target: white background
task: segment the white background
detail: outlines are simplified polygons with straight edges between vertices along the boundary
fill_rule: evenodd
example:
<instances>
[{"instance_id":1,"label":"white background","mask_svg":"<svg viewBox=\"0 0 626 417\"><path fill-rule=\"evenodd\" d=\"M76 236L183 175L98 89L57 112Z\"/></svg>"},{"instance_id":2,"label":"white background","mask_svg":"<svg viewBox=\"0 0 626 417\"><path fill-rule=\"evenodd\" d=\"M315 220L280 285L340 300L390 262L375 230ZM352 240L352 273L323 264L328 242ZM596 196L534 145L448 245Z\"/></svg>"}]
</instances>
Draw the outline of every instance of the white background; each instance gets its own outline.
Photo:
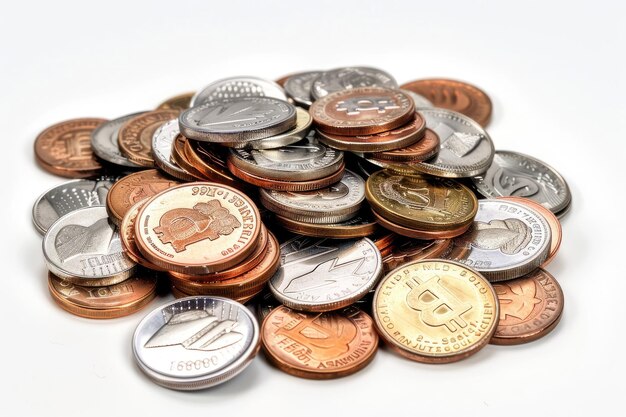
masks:
<instances>
[{"instance_id":1,"label":"white background","mask_svg":"<svg viewBox=\"0 0 626 417\"><path fill-rule=\"evenodd\" d=\"M624 2L437 2L270 2L246 3L232 0L220 2L110 1L97 3L57 1L3 3L0 22L0 130L2 137L0 216L2 258L0 366L0 415L102 416L127 415L364 415L398 413L405 415L524 415L620 413L624 392L624 300L626 276L623 265L624 203L623 163L626 149L626 35ZM369 367L350 377L329 381L311 381L290 376L270 367L261 354L245 372L223 386L196 393L174 392L152 384L134 365L130 347L131 334L147 310L127 318L105 321L83 320L59 309L48 295L40 237L31 225L31 206L41 192L63 181L36 166L32 148L37 133L51 124L74 117L113 117L153 107L170 96L197 89L218 78L235 75L255 75L272 79L297 70L333 68L346 65L376 65L392 73L400 83L423 77L440 76L466 80L483 88L494 101L494 114L488 129L497 148L522 151L550 163L566 177L573 193L573 209L563 220L564 236L560 253L548 269L560 281L566 297L564 317L554 332L542 340L515 347L489 346L468 360L448 365L425 365L403 359L383 347Z\"/></svg>"}]
</instances>

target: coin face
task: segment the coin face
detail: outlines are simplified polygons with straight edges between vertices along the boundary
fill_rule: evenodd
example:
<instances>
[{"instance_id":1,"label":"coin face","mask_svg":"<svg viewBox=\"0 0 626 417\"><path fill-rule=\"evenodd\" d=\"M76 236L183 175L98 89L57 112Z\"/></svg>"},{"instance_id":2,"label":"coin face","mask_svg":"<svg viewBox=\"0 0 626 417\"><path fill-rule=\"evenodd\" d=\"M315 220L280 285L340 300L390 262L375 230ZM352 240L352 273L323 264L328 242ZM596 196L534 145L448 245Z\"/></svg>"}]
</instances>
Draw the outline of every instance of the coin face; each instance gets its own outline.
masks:
<instances>
[{"instance_id":1,"label":"coin face","mask_svg":"<svg viewBox=\"0 0 626 417\"><path fill-rule=\"evenodd\" d=\"M397 149L381 152L373 153L367 157L388 161L391 163L398 162L418 162L427 160L433 157L439 152L440 142L439 138L435 132L429 129L425 129L423 136L416 142L408 146Z\"/></svg>"},{"instance_id":2,"label":"coin face","mask_svg":"<svg viewBox=\"0 0 626 417\"><path fill-rule=\"evenodd\" d=\"M323 72L319 71L311 71L309 72L303 72L291 75L285 80L284 87L285 91L289 97L293 99L295 103L307 109L312 103L311 90L313 82L322 75Z\"/></svg>"},{"instance_id":3,"label":"coin face","mask_svg":"<svg viewBox=\"0 0 626 417\"><path fill-rule=\"evenodd\" d=\"M381 87L393 89L397 89L398 85L394 78L386 72L376 68L366 67L346 67L324 72L312 83L311 93L312 98L316 100L329 94L334 92L362 87Z\"/></svg>"},{"instance_id":4,"label":"coin face","mask_svg":"<svg viewBox=\"0 0 626 417\"><path fill-rule=\"evenodd\" d=\"M168 269L191 274L205 274L226 269L240 262L248 256L255 248L261 228L260 215L255 205L246 195L235 189L220 184L196 182L182 185L169 189L151 198L141 210L137 218L135 229L137 245L144 256L151 262Z\"/></svg>"},{"instance_id":5,"label":"coin face","mask_svg":"<svg viewBox=\"0 0 626 417\"><path fill-rule=\"evenodd\" d=\"M146 167L154 167L154 162L152 155L152 139L155 132L166 122L174 118L178 117L179 112L176 110L158 110L144 113L133 118L128 121L120 128L118 136L118 141L121 152L129 159L136 164Z\"/></svg>"},{"instance_id":6,"label":"coin face","mask_svg":"<svg viewBox=\"0 0 626 417\"><path fill-rule=\"evenodd\" d=\"M499 315L498 302L494 289L482 275L460 263L438 260L423 260L403 265L387 274L377 287L373 303L373 314L376 326L381 336L390 347L403 356L416 361L430 363L446 363L461 360L477 352L488 343L496 329Z\"/></svg>"},{"instance_id":7,"label":"coin face","mask_svg":"<svg viewBox=\"0 0 626 417\"><path fill-rule=\"evenodd\" d=\"M210 102L251 97L266 97L275 98L284 101L288 100L284 91L277 83L257 77L245 76L238 76L223 79L213 82L197 93L193 98L191 102L191 106L198 106Z\"/></svg>"},{"instance_id":8,"label":"coin face","mask_svg":"<svg viewBox=\"0 0 626 417\"><path fill-rule=\"evenodd\" d=\"M124 167L137 168L142 166L133 162L122 153L119 146L118 137L120 129L126 122L146 112L139 112L127 115L106 122L102 124L93 131L91 135L91 145L94 153L100 158L110 163Z\"/></svg>"},{"instance_id":9,"label":"coin face","mask_svg":"<svg viewBox=\"0 0 626 417\"><path fill-rule=\"evenodd\" d=\"M194 390L207 388L226 381L243 371L257 353L259 345L259 328L256 319L243 305L229 299L218 297L195 296L174 301L159 307L147 315L138 325L133 336L132 346L135 359L140 369L157 384L173 389L182 390Z\"/></svg>"},{"instance_id":10,"label":"coin face","mask_svg":"<svg viewBox=\"0 0 626 417\"><path fill-rule=\"evenodd\" d=\"M369 364L377 351L378 337L371 318L365 312L353 307L342 311L323 313L306 313L295 311L284 306L279 306L271 310L263 322L261 331L263 348L269 358L279 369L296 376L314 379L326 379L342 377L356 372Z\"/></svg>"},{"instance_id":11,"label":"coin face","mask_svg":"<svg viewBox=\"0 0 626 417\"><path fill-rule=\"evenodd\" d=\"M177 163L172 160L172 152L174 141L180 133L178 119L173 119L162 125L154 134L152 140L152 156L157 167L172 176L185 181L193 181L194 177L181 168Z\"/></svg>"},{"instance_id":12,"label":"coin face","mask_svg":"<svg viewBox=\"0 0 626 417\"><path fill-rule=\"evenodd\" d=\"M195 93L190 92L178 95L170 98L166 100L157 106L157 110L175 110L182 111L188 109L191 105L191 101Z\"/></svg>"},{"instance_id":13,"label":"coin face","mask_svg":"<svg viewBox=\"0 0 626 417\"><path fill-rule=\"evenodd\" d=\"M223 145L229 147L239 149L243 148L248 149L273 149L283 147L299 141L309 134L312 123L312 118L308 112L300 107L296 107L296 124L293 128L282 133L265 138L247 142L224 142Z\"/></svg>"},{"instance_id":14,"label":"coin face","mask_svg":"<svg viewBox=\"0 0 626 417\"><path fill-rule=\"evenodd\" d=\"M554 277L545 270L539 268L529 274L520 278L501 283L493 284L498 297L500 306L500 317L496 331L491 340L492 344L512 345L524 343L539 339L554 329L560 320L562 314L564 301L563 293L560 286Z\"/></svg>"}]
</instances>

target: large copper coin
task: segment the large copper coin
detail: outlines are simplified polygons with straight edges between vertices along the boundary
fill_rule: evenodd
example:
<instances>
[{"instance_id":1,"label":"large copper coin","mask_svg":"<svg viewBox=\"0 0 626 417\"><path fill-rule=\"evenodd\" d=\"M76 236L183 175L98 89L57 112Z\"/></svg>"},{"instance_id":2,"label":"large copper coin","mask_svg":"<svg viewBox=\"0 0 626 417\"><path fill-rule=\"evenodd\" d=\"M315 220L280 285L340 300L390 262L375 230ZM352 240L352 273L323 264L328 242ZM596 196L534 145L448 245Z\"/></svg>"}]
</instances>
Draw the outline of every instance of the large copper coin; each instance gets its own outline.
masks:
<instances>
[{"instance_id":1,"label":"large copper coin","mask_svg":"<svg viewBox=\"0 0 626 417\"><path fill-rule=\"evenodd\" d=\"M424 80L418 80L403 84L400 88L408 90L424 96L432 102L434 107L443 108L456 111L469 117L477 122L484 127L488 124L492 111L492 104L490 99L484 91L470 84L464 82L446 79L426 79Z\"/></svg>"},{"instance_id":2,"label":"large copper coin","mask_svg":"<svg viewBox=\"0 0 626 417\"><path fill-rule=\"evenodd\" d=\"M539 339L554 329L560 320L563 311L564 297L560 286L553 276L543 269L539 268L533 272L520 278L501 283L493 284L500 303L500 319L496 331L491 340L491 344L508 345L521 344Z\"/></svg>"},{"instance_id":3,"label":"large copper coin","mask_svg":"<svg viewBox=\"0 0 626 417\"><path fill-rule=\"evenodd\" d=\"M137 164L146 167L154 167L154 160L152 156L152 139L154 134L162 125L170 120L178 117L180 111L174 110L157 110L155 111L143 113L133 118L127 122L121 127L118 135L118 139L120 150L128 159Z\"/></svg>"},{"instance_id":4,"label":"large copper coin","mask_svg":"<svg viewBox=\"0 0 626 417\"><path fill-rule=\"evenodd\" d=\"M391 246L391 250L389 254L383 258L383 265L386 273L404 264L415 261L426 259L440 258L442 254L447 251L451 244L451 240L447 239L427 240L411 239L403 238L395 240Z\"/></svg>"},{"instance_id":5,"label":"large copper coin","mask_svg":"<svg viewBox=\"0 0 626 417\"><path fill-rule=\"evenodd\" d=\"M415 361L430 363L445 363L457 361L476 353L488 343L496 329L499 315L498 300L494 289L482 275L463 265L455 262L439 260L423 260L403 265L387 274L377 288L373 303L373 315L380 334L390 347L401 355Z\"/></svg>"},{"instance_id":6,"label":"large copper coin","mask_svg":"<svg viewBox=\"0 0 626 417\"><path fill-rule=\"evenodd\" d=\"M147 260L159 266L172 270L190 274L205 274L227 269L242 261L255 249L261 229L260 215L254 203L244 194L233 188L216 183L202 182L194 182L171 188L151 198L140 210L135 226L135 234L138 247Z\"/></svg>"},{"instance_id":7,"label":"large copper coin","mask_svg":"<svg viewBox=\"0 0 626 417\"><path fill-rule=\"evenodd\" d=\"M175 110L180 111L188 109L190 106L192 97L196 94L194 92L182 94L169 98L157 106L157 110Z\"/></svg>"},{"instance_id":8,"label":"large copper coin","mask_svg":"<svg viewBox=\"0 0 626 417\"><path fill-rule=\"evenodd\" d=\"M99 126L108 120L104 119L94 118L82 118L64 121L51 126L40 133L36 138L34 148L37 161L43 169L54 174L70 178L87 178L97 175L102 167L93 153L91 145L91 133Z\"/></svg>"},{"instance_id":9,"label":"large copper coin","mask_svg":"<svg viewBox=\"0 0 626 417\"><path fill-rule=\"evenodd\" d=\"M432 130L426 128L424 135L420 140L409 146L398 149L374 153L366 156L375 160L380 160L392 162L420 162L431 158L439 152L440 142L438 135Z\"/></svg>"},{"instance_id":10,"label":"large copper coin","mask_svg":"<svg viewBox=\"0 0 626 417\"><path fill-rule=\"evenodd\" d=\"M375 211L376 210L371 210L378 224L390 231L403 236L416 239L430 240L437 239L448 239L459 236L466 232L472 224L472 222L454 228L442 230L430 230L416 229L397 224L389 220Z\"/></svg>"},{"instance_id":11,"label":"large copper coin","mask_svg":"<svg viewBox=\"0 0 626 417\"><path fill-rule=\"evenodd\" d=\"M277 367L285 372L299 377L315 379L328 379L346 376L358 371L371 362L377 350L378 338L371 318L361 310L352 307L339 312L319 313L303 313L281 306L272 310L263 322L261 330L262 345L267 356Z\"/></svg>"},{"instance_id":12,"label":"large copper coin","mask_svg":"<svg viewBox=\"0 0 626 417\"><path fill-rule=\"evenodd\" d=\"M340 223L320 224L309 223L291 219L280 215L275 215L276 222L288 231L306 236L319 237L323 237L339 239L346 239L369 236L376 232L379 228L378 224L369 212L365 210L353 218Z\"/></svg>"},{"instance_id":13,"label":"large copper coin","mask_svg":"<svg viewBox=\"0 0 626 417\"><path fill-rule=\"evenodd\" d=\"M315 101L311 106L309 110L318 129L326 133L350 136L371 135L395 129L410 122L414 115L415 109L413 100L407 95L400 91L377 87L362 87L332 93Z\"/></svg>"},{"instance_id":14,"label":"large copper coin","mask_svg":"<svg viewBox=\"0 0 626 417\"><path fill-rule=\"evenodd\" d=\"M157 271L166 271L166 269L160 266L158 266L146 260L138 248L135 237L135 224L137 216L140 210L146 202L146 199L138 202L129 209L124 216L119 226L119 234L123 249L126 255L136 263L146 268Z\"/></svg>"}]
</instances>

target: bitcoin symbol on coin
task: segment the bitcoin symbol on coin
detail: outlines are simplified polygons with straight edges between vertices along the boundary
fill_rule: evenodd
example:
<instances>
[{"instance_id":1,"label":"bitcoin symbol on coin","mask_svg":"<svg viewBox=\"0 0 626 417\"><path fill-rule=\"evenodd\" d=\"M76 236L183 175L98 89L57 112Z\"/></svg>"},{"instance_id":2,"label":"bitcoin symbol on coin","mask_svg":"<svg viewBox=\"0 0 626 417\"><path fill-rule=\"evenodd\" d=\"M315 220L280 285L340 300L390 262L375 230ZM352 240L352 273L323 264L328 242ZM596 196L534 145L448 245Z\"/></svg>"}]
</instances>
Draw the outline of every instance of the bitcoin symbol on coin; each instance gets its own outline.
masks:
<instances>
[{"instance_id":1,"label":"bitcoin symbol on coin","mask_svg":"<svg viewBox=\"0 0 626 417\"><path fill-rule=\"evenodd\" d=\"M370 97L366 98L360 97L353 97L338 102L337 105L336 110L341 112L345 111L349 115L356 115L366 111L375 111L378 113L384 113L388 110L394 109L398 109L399 107L394 101L387 98L382 98Z\"/></svg>"}]
</instances>

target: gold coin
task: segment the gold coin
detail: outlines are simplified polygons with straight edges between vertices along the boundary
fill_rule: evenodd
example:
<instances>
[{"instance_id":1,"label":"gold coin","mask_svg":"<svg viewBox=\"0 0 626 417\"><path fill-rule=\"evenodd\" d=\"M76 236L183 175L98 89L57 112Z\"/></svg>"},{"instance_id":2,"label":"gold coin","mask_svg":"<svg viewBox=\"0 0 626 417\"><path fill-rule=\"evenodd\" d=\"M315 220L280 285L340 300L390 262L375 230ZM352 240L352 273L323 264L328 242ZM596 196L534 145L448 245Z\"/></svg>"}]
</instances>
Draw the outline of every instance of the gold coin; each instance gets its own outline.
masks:
<instances>
[{"instance_id":1,"label":"gold coin","mask_svg":"<svg viewBox=\"0 0 626 417\"><path fill-rule=\"evenodd\" d=\"M491 284L479 273L459 263L441 260L424 260L406 264L392 271L383 278L376 291L373 303L373 315L380 334L390 347L403 356L419 362L434 363L446 363L461 360L475 353L488 343L497 327L499 315L499 306L497 296Z\"/></svg>"},{"instance_id":2,"label":"gold coin","mask_svg":"<svg viewBox=\"0 0 626 417\"><path fill-rule=\"evenodd\" d=\"M185 93L169 98L157 106L157 110L177 110L182 111L190 108L192 98L195 94L195 92L191 92L189 93Z\"/></svg>"}]
</instances>

